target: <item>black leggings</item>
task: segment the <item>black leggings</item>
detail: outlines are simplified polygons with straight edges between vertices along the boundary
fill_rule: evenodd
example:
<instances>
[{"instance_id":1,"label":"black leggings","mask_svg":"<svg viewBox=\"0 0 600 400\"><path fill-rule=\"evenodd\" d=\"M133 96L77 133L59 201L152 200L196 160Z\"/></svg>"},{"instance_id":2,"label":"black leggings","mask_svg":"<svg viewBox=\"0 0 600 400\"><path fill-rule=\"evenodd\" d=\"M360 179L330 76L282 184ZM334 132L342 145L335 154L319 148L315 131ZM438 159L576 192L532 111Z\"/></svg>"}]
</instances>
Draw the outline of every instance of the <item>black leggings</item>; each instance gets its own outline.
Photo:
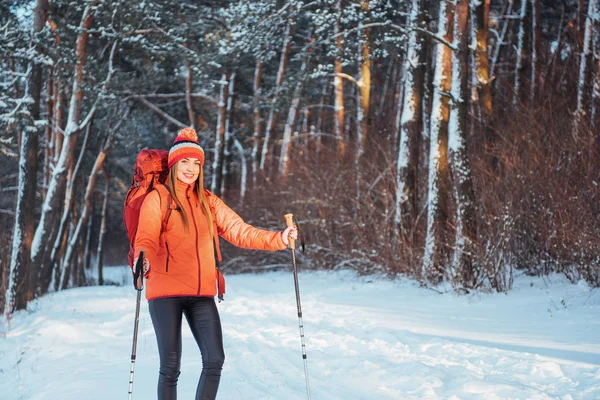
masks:
<instances>
[{"instance_id":1,"label":"black leggings","mask_svg":"<svg viewBox=\"0 0 600 400\"><path fill-rule=\"evenodd\" d=\"M195 400L215 400L220 379L224 358L221 323L216 305L213 298L194 297L174 297L157 299L149 301L149 310L157 339L160 362L159 376L157 394L158 400L177 400L177 382L180 372L182 345L182 315L185 314L192 333L201 351L203 367L197 388Z\"/></svg>"}]
</instances>

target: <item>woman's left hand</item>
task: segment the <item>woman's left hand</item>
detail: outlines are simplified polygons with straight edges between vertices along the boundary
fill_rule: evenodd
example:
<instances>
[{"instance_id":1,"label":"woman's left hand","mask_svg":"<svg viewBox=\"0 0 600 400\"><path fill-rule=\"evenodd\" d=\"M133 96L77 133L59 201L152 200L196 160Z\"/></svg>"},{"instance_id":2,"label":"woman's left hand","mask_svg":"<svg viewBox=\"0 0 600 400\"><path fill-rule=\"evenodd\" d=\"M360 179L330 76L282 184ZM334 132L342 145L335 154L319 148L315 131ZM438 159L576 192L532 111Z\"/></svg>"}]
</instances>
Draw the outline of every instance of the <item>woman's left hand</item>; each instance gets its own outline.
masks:
<instances>
[{"instance_id":1,"label":"woman's left hand","mask_svg":"<svg viewBox=\"0 0 600 400\"><path fill-rule=\"evenodd\" d=\"M289 244L289 238L293 238L291 239L297 240L298 236L298 231L294 226L290 226L285 229L282 233L282 239L285 245L288 246Z\"/></svg>"}]
</instances>

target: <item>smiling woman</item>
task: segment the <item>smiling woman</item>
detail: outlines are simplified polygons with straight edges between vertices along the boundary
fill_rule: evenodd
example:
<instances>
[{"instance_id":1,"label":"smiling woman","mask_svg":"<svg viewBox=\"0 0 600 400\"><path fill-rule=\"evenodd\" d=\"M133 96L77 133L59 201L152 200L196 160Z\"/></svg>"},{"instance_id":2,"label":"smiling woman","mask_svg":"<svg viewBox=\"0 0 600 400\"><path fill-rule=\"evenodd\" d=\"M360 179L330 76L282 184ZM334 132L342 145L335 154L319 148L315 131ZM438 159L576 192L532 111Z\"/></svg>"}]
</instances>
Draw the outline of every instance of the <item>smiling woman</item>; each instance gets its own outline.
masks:
<instances>
[{"instance_id":1,"label":"smiling woman","mask_svg":"<svg viewBox=\"0 0 600 400\"><path fill-rule=\"evenodd\" d=\"M297 232L292 226L281 233L259 229L247 224L219 198L204 188L204 177L203 172L204 152L199 144L196 132L189 127L179 132L169 152L168 163L169 171L166 182L169 192L161 185L147 195L140 210L140 222L135 238L135 265L141 252L145 254L144 269L146 280L146 296L149 301L149 309L157 339L160 362L160 371L158 385L158 400L175 399L180 371L182 344L182 317L184 313L202 354L203 367L197 389L196 399L215 399L218 389L224 357L221 323L214 298L217 293L217 282L223 282L216 267L215 252L220 258L217 234L239 247L260 250L284 250L288 244L288 237L297 238ZM168 208L175 211L163 222ZM225 288L219 285L219 296Z\"/></svg>"}]
</instances>

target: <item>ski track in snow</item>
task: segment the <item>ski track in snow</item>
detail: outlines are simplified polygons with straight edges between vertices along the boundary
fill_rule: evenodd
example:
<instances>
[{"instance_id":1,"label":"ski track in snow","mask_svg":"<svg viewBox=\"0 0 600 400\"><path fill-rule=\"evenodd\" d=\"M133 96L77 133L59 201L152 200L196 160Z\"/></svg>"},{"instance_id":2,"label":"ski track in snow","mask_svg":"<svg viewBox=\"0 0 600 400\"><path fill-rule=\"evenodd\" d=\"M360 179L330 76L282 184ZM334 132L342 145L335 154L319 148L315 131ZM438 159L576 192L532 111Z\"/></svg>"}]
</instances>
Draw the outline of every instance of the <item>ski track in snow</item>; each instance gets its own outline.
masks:
<instances>
[{"instance_id":1,"label":"ski track in snow","mask_svg":"<svg viewBox=\"0 0 600 400\"><path fill-rule=\"evenodd\" d=\"M442 295L416 286L408 280L388 281L371 277L358 277L348 272L306 272L299 275L311 393L313 400L364 399L600 399L600 292L583 285L571 285L559 276L541 279L521 276L510 294ZM0 327L4 337L0 337L0 400L83 399L124 399L129 387L130 361L136 293L128 282L125 286L87 287L52 293L32 303L29 311L15 314L8 332L5 320ZM228 291L225 302L219 304L223 328L226 358L218 398L223 399L306 399L306 389L292 273L276 272L259 275L227 275ZM158 362L156 345L146 300L142 299L134 383L134 399L155 399ZM179 381L179 399L193 398L202 364L200 354L189 330L184 322L182 371ZM108 274L129 276L123 268L108 268Z\"/></svg>"}]
</instances>

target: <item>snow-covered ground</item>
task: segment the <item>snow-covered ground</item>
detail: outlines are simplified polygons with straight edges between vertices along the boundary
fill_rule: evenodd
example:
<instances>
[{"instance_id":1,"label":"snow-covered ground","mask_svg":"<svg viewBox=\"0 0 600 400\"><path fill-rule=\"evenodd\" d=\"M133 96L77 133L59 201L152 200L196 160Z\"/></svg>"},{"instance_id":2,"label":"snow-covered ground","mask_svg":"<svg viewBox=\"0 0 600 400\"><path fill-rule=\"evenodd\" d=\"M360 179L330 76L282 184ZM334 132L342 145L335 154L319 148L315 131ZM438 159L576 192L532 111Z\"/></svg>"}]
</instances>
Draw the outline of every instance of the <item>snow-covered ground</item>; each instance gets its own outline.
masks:
<instances>
[{"instance_id":1,"label":"snow-covered ground","mask_svg":"<svg viewBox=\"0 0 600 400\"><path fill-rule=\"evenodd\" d=\"M359 277L348 271L332 272L302 272L300 278L311 393L314 400L395 399L600 399L600 291L589 289L585 284L571 285L558 275L543 279L519 276L511 294L483 294L468 296L443 295L417 287L408 280L387 281L382 279ZM87 287L47 295L31 304L30 311L17 313L8 328L5 320L0 327L0 399L5 400L30 399L111 399L126 398L129 386L131 348L136 293L128 281L125 286ZM306 388L292 274L287 271L258 275L229 275L227 299L219 305L223 325L226 357L219 394L220 399L262 399L285 400L306 398ZM142 300L133 399L155 399L158 364L156 344L146 302ZM202 359L185 323L182 371L179 382L179 399L193 399ZM128 273L122 268L110 268L113 279L127 281Z\"/></svg>"}]
</instances>

